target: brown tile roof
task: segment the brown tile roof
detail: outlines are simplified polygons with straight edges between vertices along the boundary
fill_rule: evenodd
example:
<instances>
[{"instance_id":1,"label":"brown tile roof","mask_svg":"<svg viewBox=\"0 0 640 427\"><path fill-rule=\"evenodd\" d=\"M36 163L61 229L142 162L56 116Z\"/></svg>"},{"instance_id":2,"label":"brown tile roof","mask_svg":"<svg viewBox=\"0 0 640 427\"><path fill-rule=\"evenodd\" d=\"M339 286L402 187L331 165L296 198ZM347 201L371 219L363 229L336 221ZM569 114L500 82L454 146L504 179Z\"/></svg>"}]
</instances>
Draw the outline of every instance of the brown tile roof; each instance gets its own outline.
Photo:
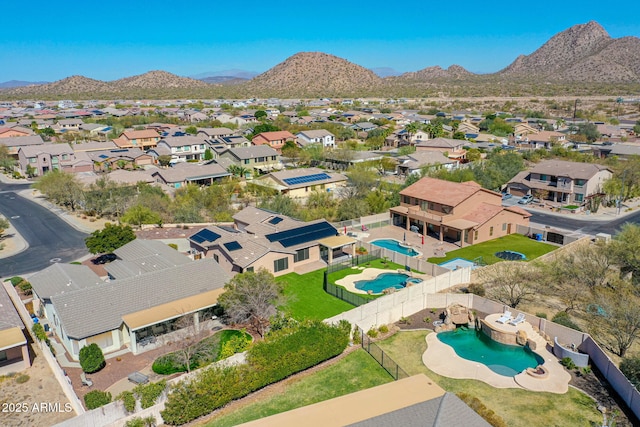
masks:
<instances>
[{"instance_id":1,"label":"brown tile roof","mask_svg":"<svg viewBox=\"0 0 640 427\"><path fill-rule=\"evenodd\" d=\"M147 129L145 130L137 130L124 132L123 135L129 140L141 138L153 138L158 137L160 136L156 130L151 129Z\"/></svg>"},{"instance_id":2,"label":"brown tile roof","mask_svg":"<svg viewBox=\"0 0 640 427\"><path fill-rule=\"evenodd\" d=\"M486 203L480 203L474 210L463 216L463 220L464 219L475 222L480 225L485 223L498 214L503 211L503 207Z\"/></svg>"},{"instance_id":3,"label":"brown tile roof","mask_svg":"<svg viewBox=\"0 0 640 427\"><path fill-rule=\"evenodd\" d=\"M607 166L598 164L575 162L560 160L545 160L533 166L529 171L532 173L568 177L574 179L590 179L602 170L609 170Z\"/></svg>"},{"instance_id":4,"label":"brown tile roof","mask_svg":"<svg viewBox=\"0 0 640 427\"><path fill-rule=\"evenodd\" d=\"M425 177L400 192L401 195L407 196L442 204L449 206L456 206L474 194L479 191L489 191L482 189L480 185L472 181L462 183L458 183L427 177Z\"/></svg>"},{"instance_id":5,"label":"brown tile roof","mask_svg":"<svg viewBox=\"0 0 640 427\"><path fill-rule=\"evenodd\" d=\"M264 132L259 134L254 137L254 139L260 137L261 137L269 141L275 141L279 140L294 139L295 141L295 136L289 132L287 131L275 131L273 132Z\"/></svg>"}]
</instances>

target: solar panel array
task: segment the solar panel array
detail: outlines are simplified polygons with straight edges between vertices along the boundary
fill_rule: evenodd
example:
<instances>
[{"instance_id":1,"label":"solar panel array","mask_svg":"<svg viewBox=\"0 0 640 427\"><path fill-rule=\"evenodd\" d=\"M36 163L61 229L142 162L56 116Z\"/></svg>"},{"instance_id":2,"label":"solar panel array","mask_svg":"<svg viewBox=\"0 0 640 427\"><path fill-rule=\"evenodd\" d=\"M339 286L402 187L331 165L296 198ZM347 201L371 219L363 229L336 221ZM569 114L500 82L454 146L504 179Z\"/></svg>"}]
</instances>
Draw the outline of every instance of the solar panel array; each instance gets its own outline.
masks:
<instances>
[{"instance_id":1,"label":"solar panel array","mask_svg":"<svg viewBox=\"0 0 640 427\"><path fill-rule=\"evenodd\" d=\"M213 242L214 241L221 237L222 236L208 229L204 229L189 238L193 241L197 243L202 243L205 241Z\"/></svg>"},{"instance_id":2,"label":"solar panel array","mask_svg":"<svg viewBox=\"0 0 640 427\"><path fill-rule=\"evenodd\" d=\"M318 223L304 226L280 232L270 234L265 236L270 242L279 242L284 247L289 247L327 237L333 236L337 235L337 231L332 225L325 221Z\"/></svg>"},{"instance_id":3,"label":"solar panel array","mask_svg":"<svg viewBox=\"0 0 640 427\"><path fill-rule=\"evenodd\" d=\"M305 176L290 178L286 178L282 180L288 185L295 185L304 183L308 183L318 181L329 179L332 178L328 174L324 173L320 173L318 174L314 174Z\"/></svg>"},{"instance_id":4,"label":"solar panel array","mask_svg":"<svg viewBox=\"0 0 640 427\"><path fill-rule=\"evenodd\" d=\"M243 247L236 241L231 241L233 242L224 243L223 246L229 251L233 251L241 249Z\"/></svg>"},{"instance_id":5,"label":"solar panel array","mask_svg":"<svg viewBox=\"0 0 640 427\"><path fill-rule=\"evenodd\" d=\"M283 221L283 218L279 217L273 217L268 221L270 224L275 225Z\"/></svg>"}]
</instances>

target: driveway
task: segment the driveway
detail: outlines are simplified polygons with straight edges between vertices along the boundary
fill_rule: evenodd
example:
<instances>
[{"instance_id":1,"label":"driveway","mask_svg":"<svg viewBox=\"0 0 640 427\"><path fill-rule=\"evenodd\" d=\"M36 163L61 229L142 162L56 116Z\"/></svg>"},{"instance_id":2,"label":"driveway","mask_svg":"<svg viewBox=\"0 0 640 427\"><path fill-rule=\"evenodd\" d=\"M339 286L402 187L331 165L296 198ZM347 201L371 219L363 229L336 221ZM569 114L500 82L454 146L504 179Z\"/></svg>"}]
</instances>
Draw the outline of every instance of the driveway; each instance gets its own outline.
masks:
<instances>
[{"instance_id":1,"label":"driveway","mask_svg":"<svg viewBox=\"0 0 640 427\"><path fill-rule=\"evenodd\" d=\"M86 234L75 229L54 213L38 204L20 196L12 191L6 191L7 188L4 184L1 189L5 191L0 192L0 213L10 220L11 224L28 244L28 248L16 255L0 259L0 277L9 277L38 271L43 269L55 262L67 263L76 260L89 254L84 242Z\"/></svg>"}]
</instances>

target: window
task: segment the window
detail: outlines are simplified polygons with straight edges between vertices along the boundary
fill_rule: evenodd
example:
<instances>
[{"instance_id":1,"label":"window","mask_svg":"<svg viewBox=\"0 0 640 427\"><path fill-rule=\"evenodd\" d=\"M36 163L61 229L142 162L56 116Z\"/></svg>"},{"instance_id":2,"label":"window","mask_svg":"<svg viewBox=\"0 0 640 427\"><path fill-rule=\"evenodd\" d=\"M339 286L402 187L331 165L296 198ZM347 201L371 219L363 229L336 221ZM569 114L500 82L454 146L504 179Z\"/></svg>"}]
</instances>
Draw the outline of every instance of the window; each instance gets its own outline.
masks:
<instances>
[{"instance_id":1,"label":"window","mask_svg":"<svg viewBox=\"0 0 640 427\"><path fill-rule=\"evenodd\" d=\"M0 362L6 361L8 359L7 352L5 351L0 351Z\"/></svg>"},{"instance_id":2,"label":"window","mask_svg":"<svg viewBox=\"0 0 640 427\"><path fill-rule=\"evenodd\" d=\"M204 150L205 149L205 145L203 144L201 144L200 147L201 150Z\"/></svg>"},{"instance_id":3,"label":"window","mask_svg":"<svg viewBox=\"0 0 640 427\"><path fill-rule=\"evenodd\" d=\"M37 161L37 159L35 158L29 158L29 163L36 163Z\"/></svg>"},{"instance_id":4,"label":"window","mask_svg":"<svg viewBox=\"0 0 640 427\"><path fill-rule=\"evenodd\" d=\"M575 185L578 186L583 186L585 184L585 180L581 179L576 179L575 181Z\"/></svg>"},{"instance_id":5,"label":"window","mask_svg":"<svg viewBox=\"0 0 640 427\"><path fill-rule=\"evenodd\" d=\"M294 256L294 263L309 259L309 248L304 248L296 251L296 253Z\"/></svg>"},{"instance_id":6,"label":"window","mask_svg":"<svg viewBox=\"0 0 640 427\"><path fill-rule=\"evenodd\" d=\"M262 163L265 162L266 158L264 157L258 157L257 160L258 163Z\"/></svg>"},{"instance_id":7,"label":"window","mask_svg":"<svg viewBox=\"0 0 640 427\"><path fill-rule=\"evenodd\" d=\"M271 156L271 160L275 161L276 160L276 156Z\"/></svg>"},{"instance_id":8,"label":"window","mask_svg":"<svg viewBox=\"0 0 640 427\"><path fill-rule=\"evenodd\" d=\"M489 235L492 236L493 236L494 228L492 225L489 230Z\"/></svg>"},{"instance_id":9,"label":"window","mask_svg":"<svg viewBox=\"0 0 640 427\"><path fill-rule=\"evenodd\" d=\"M502 226L502 231L506 231L507 229L507 223L503 223Z\"/></svg>"},{"instance_id":10,"label":"window","mask_svg":"<svg viewBox=\"0 0 640 427\"><path fill-rule=\"evenodd\" d=\"M68 154L63 154L62 156L62 160L67 160L68 158Z\"/></svg>"},{"instance_id":11,"label":"window","mask_svg":"<svg viewBox=\"0 0 640 427\"><path fill-rule=\"evenodd\" d=\"M478 236L479 234L477 229L474 233L474 240L475 242L478 238Z\"/></svg>"},{"instance_id":12,"label":"window","mask_svg":"<svg viewBox=\"0 0 640 427\"><path fill-rule=\"evenodd\" d=\"M274 272L278 272L280 271L287 270L288 268L288 258L280 258L282 259L275 260L274 263Z\"/></svg>"},{"instance_id":13,"label":"window","mask_svg":"<svg viewBox=\"0 0 640 427\"><path fill-rule=\"evenodd\" d=\"M547 181L547 175L543 174L540 175L540 180L543 181Z\"/></svg>"},{"instance_id":14,"label":"window","mask_svg":"<svg viewBox=\"0 0 640 427\"><path fill-rule=\"evenodd\" d=\"M217 254L213 254L213 257L216 262L219 263L219 256Z\"/></svg>"},{"instance_id":15,"label":"window","mask_svg":"<svg viewBox=\"0 0 640 427\"><path fill-rule=\"evenodd\" d=\"M254 272L254 267L253 266L251 267L244 268L246 269L243 271L248 272Z\"/></svg>"},{"instance_id":16,"label":"window","mask_svg":"<svg viewBox=\"0 0 640 427\"><path fill-rule=\"evenodd\" d=\"M582 202L584 199L584 194L577 194L579 193L575 194L575 201L578 202Z\"/></svg>"},{"instance_id":17,"label":"window","mask_svg":"<svg viewBox=\"0 0 640 427\"><path fill-rule=\"evenodd\" d=\"M243 163L248 165L250 163L250 159L246 159L243 161L245 162Z\"/></svg>"}]
</instances>

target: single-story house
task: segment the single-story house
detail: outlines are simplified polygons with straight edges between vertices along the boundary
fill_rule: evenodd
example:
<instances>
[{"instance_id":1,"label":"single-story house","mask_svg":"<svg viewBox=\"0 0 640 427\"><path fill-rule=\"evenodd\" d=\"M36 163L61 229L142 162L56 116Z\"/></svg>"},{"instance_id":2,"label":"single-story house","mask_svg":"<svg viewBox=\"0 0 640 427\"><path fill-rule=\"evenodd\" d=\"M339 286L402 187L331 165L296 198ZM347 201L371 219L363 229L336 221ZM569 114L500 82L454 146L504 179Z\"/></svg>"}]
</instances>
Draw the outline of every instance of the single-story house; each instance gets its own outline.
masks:
<instances>
[{"instance_id":1,"label":"single-story house","mask_svg":"<svg viewBox=\"0 0 640 427\"><path fill-rule=\"evenodd\" d=\"M91 151L86 153L89 158L93 161L94 170L102 172L117 169L134 169L146 165L151 165L154 161L152 156L139 149L131 148L127 148L125 149L120 149L97 151Z\"/></svg>"},{"instance_id":2,"label":"single-story house","mask_svg":"<svg viewBox=\"0 0 640 427\"><path fill-rule=\"evenodd\" d=\"M216 181L232 175L227 170L217 163L212 162L205 164L187 163L181 162L175 164L171 167L167 168L160 168L152 172L152 176L160 183L168 185L174 188L179 188L191 183L199 185L209 185Z\"/></svg>"},{"instance_id":3,"label":"single-story house","mask_svg":"<svg viewBox=\"0 0 640 427\"><path fill-rule=\"evenodd\" d=\"M296 268L317 262L319 267L347 256L341 249L345 246L355 246L355 240L347 236L338 236L338 231L325 220L303 222L269 211L253 207L247 207L234 216L234 227L208 227L189 237L191 248L205 257L214 258L226 272L232 274L264 268L276 276L293 272Z\"/></svg>"},{"instance_id":4,"label":"single-story house","mask_svg":"<svg viewBox=\"0 0 640 427\"><path fill-rule=\"evenodd\" d=\"M317 191L335 193L338 189L347 186L348 177L342 174L328 171L313 167L311 168L301 168L272 172L253 181L254 184L273 189L292 198L305 200L309 196L310 192Z\"/></svg>"},{"instance_id":5,"label":"single-story house","mask_svg":"<svg viewBox=\"0 0 640 427\"><path fill-rule=\"evenodd\" d=\"M442 167L448 169L456 169L459 165L459 161L449 158L439 151L417 151L408 155L398 157L398 164L396 168L398 175L408 176L410 174L417 174L421 173L423 169L437 168Z\"/></svg>"},{"instance_id":6,"label":"single-story house","mask_svg":"<svg viewBox=\"0 0 640 427\"><path fill-rule=\"evenodd\" d=\"M125 346L134 354L141 352L149 337L162 335L177 328L176 319L190 315L196 328L210 315L229 277L214 260L208 259L178 263L167 261L160 265L162 257L154 257L153 248L138 244L135 250L143 250L143 255L130 261L126 260L116 274L123 278L101 280L87 265L54 264L30 277L34 295L34 310L44 315L72 359L77 360L82 347L95 343L106 353L117 351ZM139 259L146 257L150 262L157 262L150 270L130 270L135 266L140 268L146 264Z\"/></svg>"},{"instance_id":7,"label":"single-story house","mask_svg":"<svg viewBox=\"0 0 640 427\"><path fill-rule=\"evenodd\" d=\"M31 366L31 362L26 338L24 332L25 326L5 288L0 284L0 375L6 375L10 373L19 372Z\"/></svg>"}]
</instances>

